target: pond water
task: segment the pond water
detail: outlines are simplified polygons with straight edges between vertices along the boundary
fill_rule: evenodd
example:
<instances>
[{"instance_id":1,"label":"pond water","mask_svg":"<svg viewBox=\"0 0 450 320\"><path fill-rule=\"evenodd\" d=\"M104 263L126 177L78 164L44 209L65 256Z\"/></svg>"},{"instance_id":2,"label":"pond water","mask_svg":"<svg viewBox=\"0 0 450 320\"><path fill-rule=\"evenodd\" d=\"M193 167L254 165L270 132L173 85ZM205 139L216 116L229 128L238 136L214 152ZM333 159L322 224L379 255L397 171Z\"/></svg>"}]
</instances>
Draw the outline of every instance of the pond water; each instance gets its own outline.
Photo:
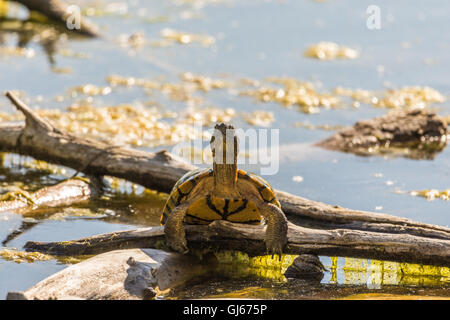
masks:
<instances>
[{"instance_id":1,"label":"pond water","mask_svg":"<svg viewBox=\"0 0 450 320\"><path fill-rule=\"evenodd\" d=\"M450 4L442 1L305 1L283 0L275 1L193 0L147 1L142 0L118 1L84 0L76 1L99 27L104 37L97 39L63 37L52 43L31 39L26 48L35 54L31 57L15 54L0 54L0 90L20 90L24 100L34 108L66 110L72 103L89 103L97 108L125 104L135 106L156 105L163 111L189 113L196 100L171 98L157 90L150 91L137 85L113 87L101 95L71 94L71 88L91 84L97 87L109 87L108 76L115 75L180 84L180 74L185 72L235 83L241 78L262 81L269 77L287 77L314 83L320 92L331 92L337 87L380 91L407 86L430 86L448 99L450 91L450 34L444 31L449 28ZM354 108L352 100L347 100L338 108L320 108L318 113L303 113L296 107L286 108L275 102L264 103L240 94L241 86L195 93L199 108L214 107L221 109L233 108L237 115L232 122L238 127L256 129L241 114L256 111L273 112L274 119L269 128L280 129L280 165L277 174L265 177L274 187L310 199L354 209L382 212L423 222L446 226L450 224L450 202L440 199L431 201L410 195L408 191L431 189L450 189L450 149L446 148L431 160L415 160L398 157L364 157L319 149L311 145L331 135L332 131L306 128L295 123L306 122L315 125L343 126L384 114L388 111L365 102ZM306 291L304 282L274 282L256 278L227 281L219 277L212 279L208 290L199 286L178 295L182 297L199 297L229 292L236 297L293 298L311 297L332 298L353 293L378 292L450 296L449 277L383 280L383 275L376 270L377 261L321 257L322 262L330 269L319 284ZM5 247L21 249L27 241L59 241L141 226L158 225L159 211L166 197L151 193L133 195L129 184L124 184L121 191L113 192L110 198L88 206L62 209L32 217L9 213L0 215L0 239L4 239L26 221L34 226L7 243ZM18 181L24 189L35 190L65 178L74 172L49 171L32 165L32 159L7 155L0 170L0 193ZM10 291L24 290L67 265L53 260L20 264L0 258L0 298ZM332 41L358 50L359 58L324 61L303 56L306 48L321 41ZM163 41L161 31L168 28L201 36L197 42L195 37L180 39L188 43ZM381 16L381 29L371 30L366 25L368 5L379 5ZM3 48L15 47L19 33L3 23L0 32ZM23 8L10 7L8 18L26 17L27 13ZM448 102L431 105L440 115L449 116ZM13 108L5 98L0 98L0 113L11 113ZM164 145L140 147L150 151L173 147Z\"/></svg>"}]
</instances>

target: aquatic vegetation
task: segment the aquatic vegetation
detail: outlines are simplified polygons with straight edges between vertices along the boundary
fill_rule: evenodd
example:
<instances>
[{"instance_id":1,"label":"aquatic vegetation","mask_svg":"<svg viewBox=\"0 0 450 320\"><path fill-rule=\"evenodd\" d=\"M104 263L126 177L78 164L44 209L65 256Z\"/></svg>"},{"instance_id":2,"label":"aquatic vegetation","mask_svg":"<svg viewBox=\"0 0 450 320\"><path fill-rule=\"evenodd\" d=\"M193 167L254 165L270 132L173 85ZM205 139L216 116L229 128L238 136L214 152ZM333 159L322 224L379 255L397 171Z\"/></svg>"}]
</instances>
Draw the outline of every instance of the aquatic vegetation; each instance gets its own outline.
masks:
<instances>
[{"instance_id":1,"label":"aquatic vegetation","mask_svg":"<svg viewBox=\"0 0 450 320\"><path fill-rule=\"evenodd\" d=\"M359 55L358 51L349 47L341 46L333 42L320 42L316 44L309 47L304 53L305 57L315 58L321 60L348 59L356 59Z\"/></svg>"},{"instance_id":2,"label":"aquatic vegetation","mask_svg":"<svg viewBox=\"0 0 450 320\"><path fill-rule=\"evenodd\" d=\"M23 262L32 263L38 261L46 261L54 259L51 255L44 254L37 252L27 252L9 249L2 249L4 250L0 250L0 257L3 259L7 261L11 261L17 263L25 263Z\"/></svg>"},{"instance_id":3,"label":"aquatic vegetation","mask_svg":"<svg viewBox=\"0 0 450 320\"><path fill-rule=\"evenodd\" d=\"M214 107L204 108L199 108L191 107L186 110L183 114L186 118L186 122L192 125L198 122L203 124L204 126L209 127L217 122L230 122L237 115L235 110L231 108L223 109ZM210 138L208 134L207 138Z\"/></svg>"},{"instance_id":4,"label":"aquatic vegetation","mask_svg":"<svg viewBox=\"0 0 450 320\"><path fill-rule=\"evenodd\" d=\"M335 94L341 96L346 96L351 98L356 102L360 102L373 105L373 106L383 108L424 108L428 106L432 103L443 103L446 99L442 94L436 90L427 86L422 87L418 86L407 86L399 89L389 89L383 92L376 93L376 92L360 89L353 90L347 88L337 87L334 91Z\"/></svg>"},{"instance_id":5,"label":"aquatic vegetation","mask_svg":"<svg viewBox=\"0 0 450 320\"><path fill-rule=\"evenodd\" d=\"M68 217L69 218L102 218L106 216L105 214L91 210L92 209L86 208L69 207L67 208L63 208L59 211L50 215L47 219L49 220L58 221L66 221Z\"/></svg>"},{"instance_id":6,"label":"aquatic vegetation","mask_svg":"<svg viewBox=\"0 0 450 320\"><path fill-rule=\"evenodd\" d=\"M53 73L64 74L69 74L73 73L73 69L69 67L56 67L54 66L50 68Z\"/></svg>"},{"instance_id":7,"label":"aquatic vegetation","mask_svg":"<svg viewBox=\"0 0 450 320\"><path fill-rule=\"evenodd\" d=\"M343 126L341 125L334 125L324 124L320 125L312 124L308 122L295 122L293 125L296 127L309 129L312 130L316 130L335 131L343 128Z\"/></svg>"},{"instance_id":8,"label":"aquatic vegetation","mask_svg":"<svg viewBox=\"0 0 450 320\"><path fill-rule=\"evenodd\" d=\"M96 2L88 2L89 7L85 7L82 11L82 14L88 16L99 16L97 17L114 15L119 16L125 16L128 14L129 10L128 4L125 2L115 2L111 3L107 1L98 1Z\"/></svg>"},{"instance_id":9,"label":"aquatic vegetation","mask_svg":"<svg viewBox=\"0 0 450 320\"><path fill-rule=\"evenodd\" d=\"M374 92L368 90L360 89L353 89L345 88L338 86L333 91L333 93L339 96L344 96L352 98L356 103L363 102L361 103L371 104L375 104L378 102L378 98L376 97ZM359 107L359 104L355 105Z\"/></svg>"},{"instance_id":10,"label":"aquatic vegetation","mask_svg":"<svg viewBox=\"0 0 450 320\"><path fill-rule=\"evenodd\" d=\"M4 194L0 195L0 202L13 201L21 201L32 205L36 204L31 194L24 190L17 190L15 191L11 191Z\"/></svg>"},{"instance_id":11,"label":"aquatic vegetation","mask_svg":"<svg viewBox=\"0 0 450 320\"><path fill-rule=\"evenodd\" d=\"M180 74L181 83L173 83L165 81L130 77L124 77L117 75L112 75L107 77L107 82L113 87L119 86L134 87L141 87L145 89L147 93L151 93L154 90L158 90L171 99L177 101L187 102L192 105L202 101L200 97L194 97L193 94L199 91L203 92L207 92L213 89L222 89L227 88L231 85L226 81L193 74L189 72L184 73Z\"/></svg>"},{"instance_id":12,"label":"aquatic vegetation","mask_svg":"<svg viewBox=\"0 0 450 320\"><path fill-rule=\"evenodd\" d=\"M35 50L31 48L11 47L0 47L0 57L5 56L15 56L20 57L31 58L35 56Z\"/></svg>"},{"instance_id":13,"label":"aquatic vegetation","mask_svg":"<svg viewBox=\"0 0 450 320\"><path fill-rule=\"evenodd\" d=\"M426 86L424 87L415 86L413 87L404 87L397 90L389 90L377 101L376 106L379 107L391 108L418 107L423 108L434 102L440 103L445 101L445 97L440 93L436 90Z\"/></svg>"},{"instance_id":14,"label":"aquatic vegetation","mask_svg":"<svg viewBox=\"0 0 450 320\"><path fill-rule=\"evenodd\" d=\"M174 43L183 44L199 43L203 46L206 47L210 46L216 42L215 38L211 36L202 34L195 34L179 31L173 29L165 28L160 33L163 38L164 39L153 43L154 46L165 46L170 45Z\"/></svg>"},{"instance_id":15,"label":"aquatic vegetation","mask_svg":"<svg viewBox=\"0 0 450 320\"><path fill-rule=\"evenodd\" d=\"M111 93L111 89L109 86L103 87L99 87L91 84L87 84L85 85L79 86L69 89L69 94L70 92L71 97L76 97L80 94L91 96L102 95L106 95L110 93Z\"/></svg>"},{"instance_id":16,"label":"aquatic vegetation","mask_svg":"<svg viewBox=\"0 0 450 320\"><path fill-rule=\"evenodd\" d=\"M57 127L74 134L87 137L93 137L118 144L127 144L135 146L148 146L171 145L181 142L196 139L210 139L210 134L195 126L196 123L208 127L217 122L229 122L237 116L236 110L230 108L224 109L216 107L199 108L195 107L189 107L179 112L162 111L159 107L147 107L139 104L133 105L128 104L106 107L97 107L86 104L79 105L74 104L65 111L57 109L36 109L37 114L52 121ZM269 125L274 119L271 113L257 112L251 115L245 113L241 115L247 119L254 116L254 121L248 121L254 125ZM22 120L23 116L19 114L0 114L2 121L13 121ZM26 165L31 168L37 168L42 162L31 162ZM46 163L41 169L56 170ZM92 90L99 92L95 87L83 92Z\"/></svg>"},{"instance_id":17,"label":"aquatic vegetation","mask_svg":"<svg viewBox=\"0 0 450 320\"><path fill-rule=\"evenodd\" d=\"M275 120L275 118L273 112L270 112L259 110L246 114L242 114L245 121L251 125L261 127L270 127Z\"/></svg>"},{"instance_id":18,"label":"aquatic vegetation","mask_svg":"<svg viewBox=\"0 0 450 320\"><path fill-rule=\"evenodd\" d=\"M245 90L241 92L241 95L254 97L257 101L266 102L275 102L287 107L297 106L299 111L306 113L319 113L319 107L329 108L336 107L340 101L337 96L327 93L322 93L317 91L313 83L309 82L305 82L290 78L269 78L265 81L275 83L284 87L280 88L275 88L262 85L254 89Z\"/></svg>"},{"instance_id":19,"label":"aquatic vegetation","mask_svg":"<svg viewBox=\"0 0 450 320\"><path fill-rule=\"evenodd\" d=\"M161 86L159 82L153 80L149 80L141 78L129 77L125 77L117 75L111 75L107 77L106 81L112 86L125 86L130 87L137 86L142 87L146 89L159 89Z\"/></svg>"},{"instance_id":20,"label":"aquatic vegetation","mask_svg":"<svg viewBox=\"0 0 450 320\"><path fill-rule=\"evenodd\" d=\"M24 168L47 172L51 174L56 174L64 176L67 175L68 172L67 168L53 164L41 160L37 160L33 158L30 158L25 161L22 164Z\"/></svg>"},{"instance_id":21,"label":"aquatic vegetation","mask_svg":"<svg viewBox=\"0 0 450 320\"><path fill-rule=\"evenodd\" d=\"M189 72L185 72L180 75L180 79L186 82L188 82L195 83L199 89L205 92L207 92L211 90L212 89L222 89L227 88L231 86L231 84L223 80L212 79L208 77L197 75L195 75Z\"/></svg>"},{"instance_id":22,"label":"aquatic vegetation","mask_svg":"<svg viewBox=\"0 0 450 320\"><path fill-rule=\"evenodd\" d=\"M412 191L411 190L410 195L423 197L430 201L439 198L443 200L449 201L450 199L450 189L439 191L441 190L433 189L428 189L426 190Z\"/></svg>"}]
</instances>

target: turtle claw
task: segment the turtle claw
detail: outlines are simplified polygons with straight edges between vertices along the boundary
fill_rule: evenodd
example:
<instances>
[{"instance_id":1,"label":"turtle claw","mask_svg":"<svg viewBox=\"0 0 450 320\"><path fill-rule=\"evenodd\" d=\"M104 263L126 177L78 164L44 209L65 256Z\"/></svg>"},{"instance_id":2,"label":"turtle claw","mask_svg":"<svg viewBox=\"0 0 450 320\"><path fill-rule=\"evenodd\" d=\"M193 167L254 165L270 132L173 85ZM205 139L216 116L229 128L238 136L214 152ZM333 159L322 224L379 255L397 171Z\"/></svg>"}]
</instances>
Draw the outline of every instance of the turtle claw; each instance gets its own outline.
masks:
<instances>
[{"instance_id":1,"label":"turtle claw","mask_svg":"<svg viewBox=\"0 0 450 320\"><path fill-rule=\"evenodd\" d=\"M187 254L189 251L187 244L185 239L182 240L178 239L167 239L167 245L173 250L182 254Z\"/></svg>"},{"instance_id":2,"label":"turtle claw","mask_svg":"<svg viewBox=\"0 0 450 320\"><path fill-rule=\"evenodd\" d=\"M267 253L273 257L276 255L281 258L282 253L284 245L283 246L282 241L270 240L266 240L266 249Z\"/></svg>"}]
</instances>

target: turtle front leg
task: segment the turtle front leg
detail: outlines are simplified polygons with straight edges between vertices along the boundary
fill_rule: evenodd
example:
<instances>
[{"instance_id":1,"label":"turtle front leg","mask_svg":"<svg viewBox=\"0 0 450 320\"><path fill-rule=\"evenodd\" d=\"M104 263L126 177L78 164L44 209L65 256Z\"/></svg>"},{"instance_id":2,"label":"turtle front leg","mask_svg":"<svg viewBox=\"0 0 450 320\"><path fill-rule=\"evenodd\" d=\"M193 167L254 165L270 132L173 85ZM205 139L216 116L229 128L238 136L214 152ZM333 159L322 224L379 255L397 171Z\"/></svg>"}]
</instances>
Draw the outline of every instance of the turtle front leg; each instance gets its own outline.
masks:
<instances>
[{"instance_id":1,"label":"turtle front leg","mask_svg":"<svg viewBox=\"0 0 450 320\"><path fill-rule=\"evenodd\" d=\"M267 227L265 237L265 241L267 250L269 254L277 254L281 257L282 252L287 242L287 220L284 214L280 208L270 203L261 203L259 207L260 212L267 222Z\"/></svg>"},{"instance_id":2,"label":"turtle front leg","mask_svg":"<svg viewBox=\"0 0 450 320\"><path fill-rule=\"evenodd\" d=\"M185 232L183 224L183 221L190 203L185 202L174 208L168 217L164 227L165 236L167 245L172 249L185 255L189 250L187 246L187 242L185 236Z\"/></svg>"}]
</instances>

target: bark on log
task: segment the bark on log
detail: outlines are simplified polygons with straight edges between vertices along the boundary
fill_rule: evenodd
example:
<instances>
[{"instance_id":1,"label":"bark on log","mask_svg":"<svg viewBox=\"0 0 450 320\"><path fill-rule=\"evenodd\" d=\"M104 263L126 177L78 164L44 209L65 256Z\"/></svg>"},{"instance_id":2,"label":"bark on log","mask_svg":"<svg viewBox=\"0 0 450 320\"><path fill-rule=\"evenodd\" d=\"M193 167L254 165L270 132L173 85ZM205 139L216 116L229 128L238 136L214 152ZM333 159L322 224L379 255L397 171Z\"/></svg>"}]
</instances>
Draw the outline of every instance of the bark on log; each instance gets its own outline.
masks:
<instances>
[{"instance_id":1,"label":"bark on log","mask_svg":"<svg viewBox=\"0 0 450 320\"><path fill-rule=\"evenodd\" d=\"M99 192L101 191L99 187L87 180L77 179L69 179L53 186L46 187L28 195L22 200L0 201L0 213L8 211L18 211L22 212L44 206L66 206L89 200L93 197L98 196Z\"/></svg>"},{"instance_id":2,"label":"bark on log","mask_svg":"<svg viewBox=\"0 0 450 320\"><path fill-rule=\"evenodd\" d=\"M13 196L19 199L7 201L0 201L0 214L6 212L14 212L22 214L44 207L51 207L68 206L89 201L99 196L103 189L102 181L95 177L81 179L71 178L55 185L43 188L33 193L24 195L18 194ZM39 223L35 221L30 222L24 220L19 228L14 230L8 234L6 238L1 242L4 247L11 241L32 228Z\"/></svg>"},{"instance_id":3,"label":"bark on log","mask_svg":"<svg viewBox=\"0 0 450 320\"><path fill-rule=\"evenodd\" d=\"M67 20L71 13L68 11L69 5L65 1L59 0L11 0L20 3L25 6L31 11L35 11L40 13L44 15L50 19L66 26ZM98 37L99 33L98 29L95 25L85 18L81 18L80 29L76 29L72 30L67 29L67 31L75 32L91 37Z\"/></svg>"},{"instance_id":4,"label":"bark on log","mask_svg":"<svg viewBox=\"0 0 450 320\"><path fill-rule=\"evenodd\" d=\"M354 126L343 129L329 138L318 143L316 145L327 149L353 153L359 155L389 154L416 159L432 159L445 148L447 141L448 130L445 118L440 117L433 112L422 110L411 110L409 111L397 111L391 112L381 117L357 122Z\"/></svg>"},{"instance_id":5,"label":"bark on log","mask_svg":"<svg viewBox=\"0 0 450 320\"><path fill-rule=\"evenodd\" d=\"M52 299L63 300L67 299L106 300L125 300L150 299L158 292L182 287L189 281L208 273L214 264L199 262L196 258L175 253L168 253L163 251L151 249L134 249L130 250L119 250L101 254L66 268L38 283L24 292L9 292L7 298L9 300L26 299L30 300L34 299L45 300Z\"/></svg>"},{"instance_id":6,"label":"bark on log","mask_svg":"<svg viewBox=\"0 0 450 320\"><path fill-rule=\"evenodd\" d=\"M327 230L322 230L306 228L289 223L288 234L288 244L283 252L287 254L308 254L365 258L443 266L450 267L450 240L434 239L409 235L392 234L343 229ZM160 248L164 240L164 232L163 227L152 227L134 230L109 233L72 241L43 243L39 242L28 242L24 247L30 251L39 251L54 254L72 255L77 254L95 254L117 248ZM194 248L214 250L233 250L242 251L255 256L264 255L266 251L264 240L265 230L262 226L256 226L237 224L224 221L215 221L209 225L187 225L185 229L189 248Z\"/></svg>"},{"instance_id":7,"label":"bark on log","mask_svg":"<svg viewBox=\"0 0 450 320\"><path fill-rule=\"evenodd\" d=\"M90 175L109 175L125 179L151 189L163 192L169 192L178 179L184 174L195 167L172 155L166 151L155 153L150 153L112 145L106 143L74 136L58 130L47 121L41 118L11 93L5 94L11 101L26 117L25 125L4 123L0 125L0 151L18 153L53 163L70 167ZM383 214L347 209L310 200L281 191L275 191L285 214L296 218L296 223L306 224L311 227L330 229L340 228L374 232L411 235L432 238L450 240L450 228L417 222L409 219Z\"/></svg>"}]
</instances>

